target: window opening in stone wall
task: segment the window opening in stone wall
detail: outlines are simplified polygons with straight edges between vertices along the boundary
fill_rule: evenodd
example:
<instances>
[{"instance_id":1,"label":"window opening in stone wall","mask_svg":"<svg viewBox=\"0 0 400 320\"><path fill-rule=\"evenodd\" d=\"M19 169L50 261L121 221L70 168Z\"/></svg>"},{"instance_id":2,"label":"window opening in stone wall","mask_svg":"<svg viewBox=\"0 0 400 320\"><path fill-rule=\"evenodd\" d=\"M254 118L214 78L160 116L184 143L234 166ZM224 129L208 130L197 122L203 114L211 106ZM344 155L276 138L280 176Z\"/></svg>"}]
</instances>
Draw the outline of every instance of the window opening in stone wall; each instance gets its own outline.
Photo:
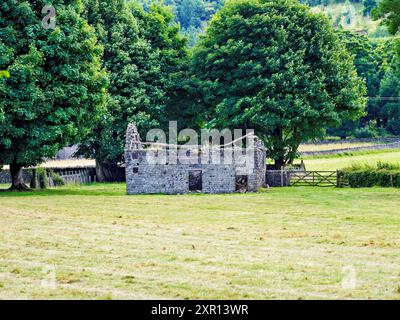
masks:
<instances>
[{"instance_id":1,"label":"window opening in stone wall","mask_svg":"<svg viewBox=\"0 0 400 320\"><path fill-rule=\"evenodd\" d=\"M193 171L189 171L189 191L202 191L202 171L200 170L191 170Z\"/></svg>"}]
</instances>

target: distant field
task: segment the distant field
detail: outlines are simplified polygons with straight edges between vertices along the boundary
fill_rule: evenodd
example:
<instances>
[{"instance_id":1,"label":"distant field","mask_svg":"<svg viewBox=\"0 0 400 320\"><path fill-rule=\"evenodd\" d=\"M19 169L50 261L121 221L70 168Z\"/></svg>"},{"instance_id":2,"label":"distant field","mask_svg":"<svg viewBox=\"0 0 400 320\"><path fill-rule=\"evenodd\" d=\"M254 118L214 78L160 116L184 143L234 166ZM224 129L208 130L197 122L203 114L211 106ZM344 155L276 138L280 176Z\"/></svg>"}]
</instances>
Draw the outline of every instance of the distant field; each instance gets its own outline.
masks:
<instances>
[{"instance_id":1,"label":"distant field","mask_svg":"<svg viewBox=\"0 0 400 320\"><path fill-rule=\"evenodd\" d=\"M299 151L302 152L318 151L335 150L351 148L366 147L372 146L377 144L378 143L370 142L334 142L336 143L332 143L310 144L304 144L300 145Z\"/></svg>"},{"instance_id":2,"label":"distant field","mask_svg":"<svg viewBox=\"0 0 400 320\"><path fill-rule=\"evenodd\" d=\"M361 152L358 156L356 152L354 155L344 156L346 155L340 156L326 157L307 159L304 160L307 170L337 170L342 169L349 166L354 163L364 163L373 164L379 161L396 163L400 163L400 150L388 150L390 151L376 152L365 153Z\"/></svg>"},{"instance_id":3,"label":"distant field","mask_svg":"<svg viewBox=\"0 0 400 320\"><path fill-rule=\"evenodd\" d=\"M0 193L0 299L14 298L101 299L332 299L400 299L399 265L400 189L276 188L253 194L164 196L126 196L124 184L95 184L81 187L65 187L60 189L16 194Z\"/></svg>"},{"instance_id":4,"label":"distant field","mask_svg":"<svg viewBox=\"0 0 400 320\"><path fill-rule=\"evenodd\" d=\"M51 160L44 163L40 165L41 167L48 168L52 168L56 167L58 168L73 167L94 166L95 166L95 162L94 160L86 159L72 159L70 160ZM4 169L8 169L8 166L4 166Z\"/></svg>"}]
</instances>

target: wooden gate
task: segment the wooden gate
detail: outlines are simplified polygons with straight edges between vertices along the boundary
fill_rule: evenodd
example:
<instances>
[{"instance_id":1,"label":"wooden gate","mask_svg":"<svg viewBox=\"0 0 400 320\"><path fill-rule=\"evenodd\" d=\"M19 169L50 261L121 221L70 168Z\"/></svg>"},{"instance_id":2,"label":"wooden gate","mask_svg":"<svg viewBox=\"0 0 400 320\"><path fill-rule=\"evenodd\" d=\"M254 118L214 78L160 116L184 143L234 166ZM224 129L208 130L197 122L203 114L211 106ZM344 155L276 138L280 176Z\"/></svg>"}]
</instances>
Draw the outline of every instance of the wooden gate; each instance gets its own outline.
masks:
<instances>
[{"instance_id":1,"label":"wooden gate","mask_svg":"<svg viewBox=\"0 0 400 320\"><path fill-rule=\"evenodd\" d=\"M293 171L289 173L289 186L311 186L330 187L334 186L334 187L338 186L338 171L309 171L299 172Z\"/></svg>"}]
</instances>

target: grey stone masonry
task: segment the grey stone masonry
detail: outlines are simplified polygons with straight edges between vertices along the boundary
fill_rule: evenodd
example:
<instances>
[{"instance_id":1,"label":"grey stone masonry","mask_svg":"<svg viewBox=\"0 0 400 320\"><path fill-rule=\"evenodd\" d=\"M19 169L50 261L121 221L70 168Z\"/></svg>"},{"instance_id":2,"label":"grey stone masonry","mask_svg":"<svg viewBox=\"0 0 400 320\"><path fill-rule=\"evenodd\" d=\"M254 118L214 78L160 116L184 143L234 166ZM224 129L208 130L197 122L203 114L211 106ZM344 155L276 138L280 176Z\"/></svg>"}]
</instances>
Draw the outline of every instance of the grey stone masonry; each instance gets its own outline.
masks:
<instances>
[{"instance_id":1,"label":"grey stone masonry","mask_svg":"<svg viewBox=\"0 0 400 320\"><path fill-rule=\"evenodd\" d=\"M200 192L214 194L234 192L238 190L237 185L238 178L247 177L247 191L256 191L265 184L265 152L263 144L260 140L256 139L255 146L249 154L240 153L237 157L232 148L218 149L205 154L197 150L178 151L172 148L162 149L144 148L135 125L129 124L126 136L125 154L127 191L128 194L185 194L191 192ZM251 156L252 170L248 170L248 164L242 160L250 158ZM218 155L220 160L216 162L214 156Z\"/></svg>"}]
</instances>

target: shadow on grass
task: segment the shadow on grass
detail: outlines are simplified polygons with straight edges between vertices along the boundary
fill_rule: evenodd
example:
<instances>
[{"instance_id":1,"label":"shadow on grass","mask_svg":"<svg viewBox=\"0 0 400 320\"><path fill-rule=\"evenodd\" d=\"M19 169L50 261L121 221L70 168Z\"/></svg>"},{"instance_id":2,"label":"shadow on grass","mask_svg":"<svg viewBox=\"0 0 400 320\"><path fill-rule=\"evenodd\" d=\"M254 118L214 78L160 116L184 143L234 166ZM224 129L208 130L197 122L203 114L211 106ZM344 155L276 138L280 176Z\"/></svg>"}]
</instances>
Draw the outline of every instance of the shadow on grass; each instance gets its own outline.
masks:
<instances>
[{"instance_id":1,"label":"shadow on grass","mask_svg":"<svg viewBox=\"0 0 400 320\"><path fill-rule=\"evenodd\" d=\"M31 189L28 191L21 192L8 190L9 185L0 185L0 198L40 197L41 196L45 197L58 196L128 196L126 192L126 183L90 183L92 184L73 185L69 185L62 187L44 189ZM255 195L258 193L243 193L221 194L213 194L197 193L185 194L181 196L202 197L208 197L213 196L217 197L226 196L232 196ZM145 197L151 197L158 196L167 197L172 196L167 194L142 194L136 196ZM267 192L267 189L263 189L258 192L261 193ZM181 195L173 195L173 197L178 197Z\"/></svg>"},{"instance_id":2,"label":"shadow on grass","mask_svg":"<svg viewBox=\"0 0 400 320\"><path fill-rule=\"evenodd\" d=\"M97 183L92 184L78 185L70 185L63 187L55 188L51 188L43 190L32 190L20 192L8 190L6 185L0 185L0 198L8 197L16 197L14 198L22 197L53 196L65 196L69 195L86 196L122 196L126 195L125 187L125 183L113 183L108 184L108 183L103 184Z\"/></svg>"}]
</instances>

